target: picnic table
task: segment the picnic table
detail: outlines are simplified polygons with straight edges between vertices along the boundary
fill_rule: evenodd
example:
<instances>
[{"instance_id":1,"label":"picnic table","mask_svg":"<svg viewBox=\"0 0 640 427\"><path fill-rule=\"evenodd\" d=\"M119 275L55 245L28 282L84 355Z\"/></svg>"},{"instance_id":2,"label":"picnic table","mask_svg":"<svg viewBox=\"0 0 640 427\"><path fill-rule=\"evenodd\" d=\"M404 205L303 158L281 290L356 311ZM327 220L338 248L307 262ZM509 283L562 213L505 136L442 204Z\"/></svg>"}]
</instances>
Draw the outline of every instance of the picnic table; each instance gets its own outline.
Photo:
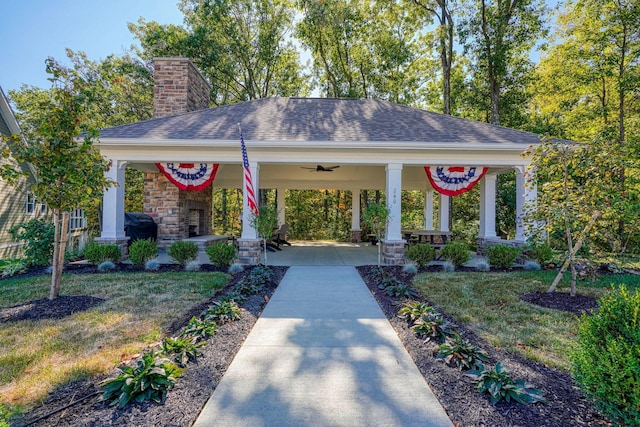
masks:
<instances>
[{"instance_id":1,"label":"picnic table","mask_svg":"<svg viewBox=\"0 0 640 427\"><path fill-rule=\"evenodd\" d=\"M405 239L409 245L423 243L427 243L437 249L441 248L449 242L452 238L452 232L448 231L428 230L403 230L402 232Z\"/></svg>"}]
</instances>

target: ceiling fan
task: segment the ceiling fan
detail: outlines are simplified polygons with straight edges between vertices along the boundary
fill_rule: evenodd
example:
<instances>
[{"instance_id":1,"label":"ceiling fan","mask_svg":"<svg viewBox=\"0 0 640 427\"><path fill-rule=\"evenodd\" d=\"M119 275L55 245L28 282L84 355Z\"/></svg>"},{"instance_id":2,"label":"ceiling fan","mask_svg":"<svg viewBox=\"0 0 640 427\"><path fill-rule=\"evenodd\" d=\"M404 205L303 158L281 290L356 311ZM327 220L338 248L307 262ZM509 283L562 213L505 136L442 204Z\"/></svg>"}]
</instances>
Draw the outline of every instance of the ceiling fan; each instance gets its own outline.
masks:
<instances>
[{"instance_id":1,"label":"ceiling fan","mask_svg":"<svg viewBox=\"0 0 640 427\"><path fill-rule=\"evenodd\" d=\"M311 167L301 167L301 168L310 170L311 172L315 171L316 172L331 172L335 169L341 167L337 165L330 167L325 167L321 165L317 165L315 168Z\"/></svg>"}]
</instances>

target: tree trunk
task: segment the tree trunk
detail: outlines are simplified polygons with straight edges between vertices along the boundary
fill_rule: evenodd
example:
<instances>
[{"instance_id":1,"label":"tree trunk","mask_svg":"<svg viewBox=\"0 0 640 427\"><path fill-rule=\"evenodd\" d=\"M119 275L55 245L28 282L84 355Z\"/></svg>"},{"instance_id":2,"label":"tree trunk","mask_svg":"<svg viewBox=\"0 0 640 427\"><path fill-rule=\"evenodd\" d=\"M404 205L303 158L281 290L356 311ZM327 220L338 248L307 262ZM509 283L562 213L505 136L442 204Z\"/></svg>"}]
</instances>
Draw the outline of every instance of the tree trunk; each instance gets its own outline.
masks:
<instances>
[{"instance_id":1,"label":"tree trunk","mask_svg":"<svg viewBox=\"0 0 640 427\"><path fill-rule=\"evenodd\" d=\"M591 218L589 222L585 227L583 231L582 237L577 241L574 247L570 250L567 258L564 262L559 271L556 277L546 292L549 293L555 291L564 274L564 273L569 265L573 265L573 261L576 253L579 251L583 244L585 238L589 231L593 226L597 218L600 216L601 212L599 211L595 211ZM572 288L572 295L575 295L574 285Z\"/></svg>"},{"instance_id":2,"label":"tree trunk","mask_svg":"<svg viewBox=\"0 0 640 427\"><path fill-rule=\"evenodd\" d=\"M64 262L66 247L68 239L69 212L60 213L59 209L54 209L54 251L52 263L52 275L49 299L54 301L59 295L61 284L61 278Z\"/></svg>"}]
</instances>

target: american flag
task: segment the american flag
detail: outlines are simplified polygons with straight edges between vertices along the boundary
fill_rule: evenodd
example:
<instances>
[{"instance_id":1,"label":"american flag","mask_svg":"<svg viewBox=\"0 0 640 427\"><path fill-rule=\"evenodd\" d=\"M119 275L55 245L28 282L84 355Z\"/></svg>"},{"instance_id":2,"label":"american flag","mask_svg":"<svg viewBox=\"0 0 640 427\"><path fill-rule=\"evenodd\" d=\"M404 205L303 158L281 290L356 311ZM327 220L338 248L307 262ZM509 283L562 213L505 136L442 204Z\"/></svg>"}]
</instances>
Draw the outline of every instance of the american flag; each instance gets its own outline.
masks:
<instances>
[{"instance_id":1,"label":"american flag","mask_svg":"<svg viewBox=\"0 0 640 427\"><path fill-rule=\"evenodd\" d=\"M258 209L255 197L254 187L246 149L244 140L241 128L240 130L240 137L242 153L244 170L245 190L247 194L247 205L256 216L258 213Z\"/></svg>"}]
</instances>

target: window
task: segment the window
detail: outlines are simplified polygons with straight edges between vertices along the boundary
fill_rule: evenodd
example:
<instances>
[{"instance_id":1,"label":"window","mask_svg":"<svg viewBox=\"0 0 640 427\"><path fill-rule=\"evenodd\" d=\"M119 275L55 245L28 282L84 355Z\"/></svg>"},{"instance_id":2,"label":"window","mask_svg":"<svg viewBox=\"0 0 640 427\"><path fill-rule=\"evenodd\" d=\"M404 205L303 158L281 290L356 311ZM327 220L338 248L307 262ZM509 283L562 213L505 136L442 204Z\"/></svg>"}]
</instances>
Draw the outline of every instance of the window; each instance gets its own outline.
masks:
<instances>
[{"instance_id":1,"label":"window","mask_svg":"<svg viewBox=\"0 0 640 427\"><path fill-rule=\"evenodd\" d=\"M27 190L26 198L26 202L25 213L28 215L32 215L35 213L36 201L35 196L32 192L28 191Z\"/></svg>"},{"instance_id":2,"label":"window","mask_svg":"<svg viewBox=\"0 0 640 427\"><path fill-rule=\"evenodd\" d=\"M69 226L71 231L75 230L80 229L86 228L87 224L87 218L86 220L84 209L75 209L71 212L70 219L70 224Z\"/></svg>"}]
</instances>

